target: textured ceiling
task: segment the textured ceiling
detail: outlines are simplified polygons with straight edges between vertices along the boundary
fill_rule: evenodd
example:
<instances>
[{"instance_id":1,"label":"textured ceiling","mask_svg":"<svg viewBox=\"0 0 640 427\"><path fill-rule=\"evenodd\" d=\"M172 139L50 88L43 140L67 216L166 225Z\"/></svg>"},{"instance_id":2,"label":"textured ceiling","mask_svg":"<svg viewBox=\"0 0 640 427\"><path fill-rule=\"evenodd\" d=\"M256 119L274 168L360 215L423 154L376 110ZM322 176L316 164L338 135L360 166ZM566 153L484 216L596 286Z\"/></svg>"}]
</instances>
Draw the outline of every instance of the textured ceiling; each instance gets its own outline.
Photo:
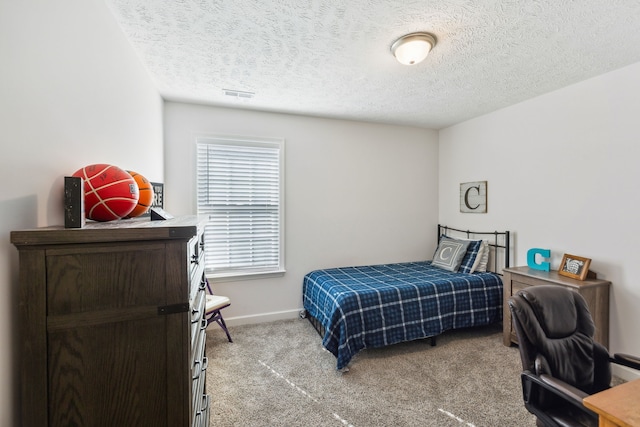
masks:
<instances>
[{"instance_id":1,"label":"textured ceiling","mask_svg":"<svg viewBox=\"0 0 640 427\"><path fill-rule=\"evenodd\" d=\"M636 62L640 61L640 0L344 0L340 1L304 0L105 0L125 34L139 54L165 99L241 108L417 126L439 129ZM390 52L390 46L399 36L416 31L426 31L437 35L438 44L423 63L413 66L399 65ZM253 99L241 99L225 96L223 88L256 93Z\"/></svg>"}]
</instances>

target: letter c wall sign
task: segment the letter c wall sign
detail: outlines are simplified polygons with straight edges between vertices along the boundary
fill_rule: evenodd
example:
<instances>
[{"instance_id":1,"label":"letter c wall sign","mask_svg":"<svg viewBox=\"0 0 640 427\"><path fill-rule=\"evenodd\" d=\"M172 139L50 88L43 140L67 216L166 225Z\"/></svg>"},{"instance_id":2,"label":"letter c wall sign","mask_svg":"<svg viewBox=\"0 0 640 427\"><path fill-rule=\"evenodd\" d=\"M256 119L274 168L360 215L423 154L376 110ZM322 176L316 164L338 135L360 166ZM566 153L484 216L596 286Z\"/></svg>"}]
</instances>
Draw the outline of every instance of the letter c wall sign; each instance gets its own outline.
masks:
<instances>
[{"instance_id":1,"label":"letter c wall sign","mask_svg":"<svg viewBox=\"0 0 640 427\"><path fill-rule=\"evenodd\" d=\"M460 212L465 213L487 213L487 181L480 181L476 182L460 183Z\"/></svg>"}]
</instances>

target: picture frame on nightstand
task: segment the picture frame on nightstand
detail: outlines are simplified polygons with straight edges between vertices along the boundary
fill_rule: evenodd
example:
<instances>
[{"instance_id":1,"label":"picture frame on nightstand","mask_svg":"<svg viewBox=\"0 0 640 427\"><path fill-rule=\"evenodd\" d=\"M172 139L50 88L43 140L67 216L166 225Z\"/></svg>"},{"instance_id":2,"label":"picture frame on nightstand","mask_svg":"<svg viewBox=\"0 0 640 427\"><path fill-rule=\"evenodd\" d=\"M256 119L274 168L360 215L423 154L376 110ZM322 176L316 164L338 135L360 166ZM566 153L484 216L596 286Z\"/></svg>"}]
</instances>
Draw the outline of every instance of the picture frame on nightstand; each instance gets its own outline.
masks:
<instances>
[{"instance_id":1,"label":"picture frame on nightstand","mask_svg":"<svg viewBox=\"0 0 640 427\"><path fill-rule=\"evenodd\" d=\"M569 254L564 254L560 265L558 270L558 274L568 277L583 281L587 277L589 270L591 259Z\"/></svg>"}]
</instances>

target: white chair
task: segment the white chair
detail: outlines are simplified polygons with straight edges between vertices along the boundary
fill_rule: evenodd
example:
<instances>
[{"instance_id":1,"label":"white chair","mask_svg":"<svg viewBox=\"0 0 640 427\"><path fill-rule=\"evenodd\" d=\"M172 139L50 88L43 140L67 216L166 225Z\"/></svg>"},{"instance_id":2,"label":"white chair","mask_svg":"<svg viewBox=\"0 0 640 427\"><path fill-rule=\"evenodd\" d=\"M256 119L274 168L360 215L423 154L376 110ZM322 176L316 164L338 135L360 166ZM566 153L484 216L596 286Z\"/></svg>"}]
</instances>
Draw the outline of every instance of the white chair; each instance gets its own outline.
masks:
<instances>
[{"instance_id":1,"label":"white chair","mask_svg":"<svg viewBox=\"0 0 640 427\"><path fill-rule=\"evenodd\" d=\"M205 309L205 318L207 322L207 326L214 321L219 324L226 334L229 342L233 342L225 322L220 311L230 305L230 300L228 297L219 295L214 295L208 281L207 282L207 291Z\"/></svg>"}]
</instances>

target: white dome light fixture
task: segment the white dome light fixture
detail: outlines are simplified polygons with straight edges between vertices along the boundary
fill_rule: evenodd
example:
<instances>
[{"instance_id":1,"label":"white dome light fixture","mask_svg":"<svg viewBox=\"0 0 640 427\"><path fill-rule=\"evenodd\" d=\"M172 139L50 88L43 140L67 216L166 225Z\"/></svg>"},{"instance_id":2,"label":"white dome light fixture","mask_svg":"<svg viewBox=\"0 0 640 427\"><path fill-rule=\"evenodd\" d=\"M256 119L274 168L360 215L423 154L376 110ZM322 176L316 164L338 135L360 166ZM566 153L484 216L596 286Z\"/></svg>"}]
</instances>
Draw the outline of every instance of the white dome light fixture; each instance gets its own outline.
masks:
<instances>
[{"instance_id":1,"label":"white dome light fixture","mask_svg":"<svg viewBox=\"0 0 640 427\"><path fill-rule=\"evenodd\" d=\"M408 65L414 65L419 63L424 60L436 44L436 38L431 34L423 32L417 32L415 33L407 34L394 42L391 47L391 51L396 58L401 64Z\"/></svg>"}]
</instances>

